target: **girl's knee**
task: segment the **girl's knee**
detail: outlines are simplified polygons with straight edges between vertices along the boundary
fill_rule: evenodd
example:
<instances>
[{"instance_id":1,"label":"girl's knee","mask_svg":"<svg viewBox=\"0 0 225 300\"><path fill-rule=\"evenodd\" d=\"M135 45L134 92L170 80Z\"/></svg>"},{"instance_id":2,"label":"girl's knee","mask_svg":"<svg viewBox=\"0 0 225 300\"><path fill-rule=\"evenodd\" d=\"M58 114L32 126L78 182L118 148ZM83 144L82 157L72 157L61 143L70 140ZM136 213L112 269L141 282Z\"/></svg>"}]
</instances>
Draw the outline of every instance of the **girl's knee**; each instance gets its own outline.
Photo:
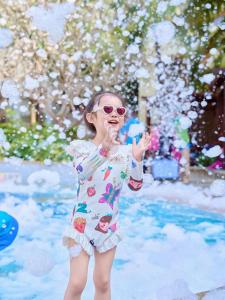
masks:
<instances>
[{"instance_id":1,"label":"girl's knee","mask_svg":"<svg viewBox=\"0 0 225 300\"><path fill-rule=\"evenodd\" d=\"M74 295L81 295L86 285L86 279L70 279L69 284L71 290Z\"/></svg>"},{"instance_id":2,"label":"girl's knee","mask_svg":"<svg viewBox=\"0 0 225 300\"><path fill-rule=\"evenodd\" d=\"M96 289L97 289L104 293L104 292L108 291L108 290L110 287L110 278L106 276L98 276L94 275L94 278L93 278Z\"/></svg>"}]
</instances>

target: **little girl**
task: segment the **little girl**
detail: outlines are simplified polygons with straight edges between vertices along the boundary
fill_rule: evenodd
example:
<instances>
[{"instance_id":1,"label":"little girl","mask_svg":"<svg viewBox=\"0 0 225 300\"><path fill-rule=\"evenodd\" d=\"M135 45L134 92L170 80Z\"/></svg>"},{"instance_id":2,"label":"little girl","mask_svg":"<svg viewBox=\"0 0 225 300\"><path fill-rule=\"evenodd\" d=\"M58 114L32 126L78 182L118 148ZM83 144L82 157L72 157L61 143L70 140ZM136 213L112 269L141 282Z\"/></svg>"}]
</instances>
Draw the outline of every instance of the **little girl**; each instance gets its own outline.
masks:
<instances>
[{"instance_id":1,"label":"little girl","mask_svg":"<svg viewBox=\"0 0 225 300\"><path fill-rule=\"evenodd\" d=\"M137 191L142 187L143 177L143 158L150 141L150 137L148 133L144 133L138 145L134 139L132 145L121 145L116 139L118 132L123 125L126 113L126 109L123 104L123 99L117 94L110 92L102 92L93 96L92 100L88 104L84 113L84 119L88 127L94 131L95 135L92 140L76 140L71 142L67 149L68 153L74 157L74 166L78 179L77 197L71 217L71 223L65 230L63 237L63 244L68 247L70 258L70 276L68 285L65 293L64 300L76 300L81 299L81 295L86 283L90 256L94 254L95 258L95 264L93 277L95 288L95 300L111 300L110 283L110 276L113 260L115 255L116 247L122 238L119 225L119 195L121 191L124 179L132 191Z\"/></svg>"}]
</instances>

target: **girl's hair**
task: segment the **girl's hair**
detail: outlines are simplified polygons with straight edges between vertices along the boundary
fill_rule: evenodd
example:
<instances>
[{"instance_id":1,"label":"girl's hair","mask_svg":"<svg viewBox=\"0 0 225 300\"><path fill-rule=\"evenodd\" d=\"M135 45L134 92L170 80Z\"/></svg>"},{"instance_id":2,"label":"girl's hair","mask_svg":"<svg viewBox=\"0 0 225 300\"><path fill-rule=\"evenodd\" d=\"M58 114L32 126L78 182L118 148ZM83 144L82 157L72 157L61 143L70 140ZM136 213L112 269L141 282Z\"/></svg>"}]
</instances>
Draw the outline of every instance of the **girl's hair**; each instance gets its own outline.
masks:
<instances>
[{"instance_id":1,"label":"girl's hair","mask_svg":"<svg viewBox=\"0 0 225 300\"><path fill-rule=\"evenodd\" d=\"M99 104L102 97L106 95L111 95L117 97L123 103L121 104L125 106L125 102L121 95L120 94L109 91L103 91L94 94L89 102L86 107L84 111L84 115L83 116L85 123L87 127L92 133L96 133L96 129L94 125L91 123L89 123L86 117L87 113L91 113L95 104Z\"/></svg>"}]
</instances>

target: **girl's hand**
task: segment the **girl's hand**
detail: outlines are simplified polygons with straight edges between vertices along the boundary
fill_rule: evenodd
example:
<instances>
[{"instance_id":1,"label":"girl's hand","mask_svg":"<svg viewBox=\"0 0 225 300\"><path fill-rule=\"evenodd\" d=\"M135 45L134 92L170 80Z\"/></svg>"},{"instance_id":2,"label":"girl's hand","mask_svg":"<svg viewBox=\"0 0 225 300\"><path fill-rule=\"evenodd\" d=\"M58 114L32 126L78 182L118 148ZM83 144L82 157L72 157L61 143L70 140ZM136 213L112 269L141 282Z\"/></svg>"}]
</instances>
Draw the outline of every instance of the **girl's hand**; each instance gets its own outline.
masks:
<instances>
[{"instance_id":1,"label":"girl's hand","mask_svg":"<svg viewBox=\"0 0 225 300\"><path fill-rule=\"evenodd\" d=\"M118 132L116 129L105 121L104 123L104 127L105 127L107 132L105 137L102 142L103 147L105 147L109 149L111 145L116 144L120 144L120 142L116 140L116 139Z\"/></svg>"},{"instance_id":2,"label":"girl's hand","mask_svg":"<svg viewBox=\"0 0 225 300\"><path fill-rule=\"evenodd\" d=\"M137 145L136 140L137 139L133 138L132 151L132 153L135 159L140 162L142 160L143 156L143 155L147 149L148 149L151 138L150 134L148 132L144 132L146 133L143 133L142 137Z\"/></svg>"}]
</instances>

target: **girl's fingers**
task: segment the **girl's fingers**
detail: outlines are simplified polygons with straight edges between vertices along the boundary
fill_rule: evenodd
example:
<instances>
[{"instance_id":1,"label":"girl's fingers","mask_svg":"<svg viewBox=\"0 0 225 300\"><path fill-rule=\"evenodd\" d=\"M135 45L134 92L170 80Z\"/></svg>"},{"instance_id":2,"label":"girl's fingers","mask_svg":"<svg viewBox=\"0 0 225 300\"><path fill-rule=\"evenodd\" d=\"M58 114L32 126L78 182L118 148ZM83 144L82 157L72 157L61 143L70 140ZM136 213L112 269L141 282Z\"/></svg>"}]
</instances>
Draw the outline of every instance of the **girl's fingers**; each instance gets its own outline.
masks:
<instances>
[{"instance_id":1,"label":"girl's fingers","mask_svg":"<svg viewBox=\"0 0 225 300\"><path fill-rule=\"evenodd\" d=\"M145 149L147 149L149 144L151 140L151 138L148 132L145 132L143 136L143 144Z\"/></svg>"},{"instance_id":2,"label":"girl's fingers","mask_svg":"<svg viewBox=\"0 0 225 300\"><path fill-rule=\"evenodd\" d=\"M106 132L105 141L109 144L119 144L121 143L116 140L116 138L118 133L117 132L113 127L114 126L109 125L107 121L103 121L105 122L103 123L106 130Z\"/></svg>"},{"instance_id":3,"label":"girl's fingers","mask_svg":"<svg viewBox=\"0 0 225 300\"><path fill-rule=\"evenodd\" d=\"M151 137L151 133L150 135L147 131L146 134L146 139L150 141Z\"/></svg>"},{"instance_id":4,"label":"girl's fingers","mask_svg":"<svg viewBox=\"0 0 225 300\"><path fill-rule=\"evenodd\" d=\"M114 144L118 144L119 146L120 142L116 140L115 140L114 139Z\"/></svg>"},{"instance_id":5,"label":"girl's fingers","mask_svg":"<svg viewBox=\"0 0 225 300\"><path fill-rule=\"evenodd\" d=\"M112 127L113 126L111 126L106 122L104 122L105 127L107 132L106 137L106 141L107 139L110 144L111 142L114 143L115 136L114 138L113 134L113 130L114 131Z\"/></svg>"},{"instance_id":6,"label":"girl's fingers","mask_svg":"<svg viewBox=\"0 0 225 300\"><path fill-rule=\"evenodd\" d=\"M110 137L111 142L115 144L119 144L118 140L117 142L116 140L117 134L118 134L116 130L112 127L110 125L109 139Z\"/></svg>"},{"instance_id":7,"label":"girl's fingers","mask_svg":"<svg viewBox=\"0 0 225 300\"><path fill-rule=\"evenodd\" d=\"M144 132L141 139L142 140L145 142L148 141L149 137L148 133L146 132Z\"/></svg>"}]
</instances>

